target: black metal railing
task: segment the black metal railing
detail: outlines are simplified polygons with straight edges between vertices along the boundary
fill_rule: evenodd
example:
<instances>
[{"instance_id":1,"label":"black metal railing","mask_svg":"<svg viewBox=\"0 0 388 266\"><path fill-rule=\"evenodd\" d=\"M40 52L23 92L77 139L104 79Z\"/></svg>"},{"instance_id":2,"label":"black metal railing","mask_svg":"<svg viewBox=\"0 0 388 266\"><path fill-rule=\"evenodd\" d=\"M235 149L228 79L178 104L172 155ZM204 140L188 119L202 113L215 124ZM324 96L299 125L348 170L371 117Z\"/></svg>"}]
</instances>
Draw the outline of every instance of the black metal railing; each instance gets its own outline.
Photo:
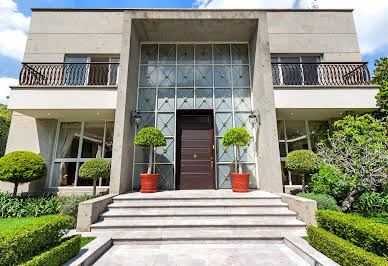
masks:
<instances>
[{"instance_id":1,"label":"black metal railing","mask_svg":"<svg viewBox=\"0 0 388 266\"><path fill-rule=\"evenodd\" d=\"M349 85L366 85L370 84L370 74L367 66L367 62L352 63L340 62L301 63L297 62L295 63L272 63L272 71L273 85L320 85L324 86Z\"/></svg>"},{"instance_id":2,"label":"black metal railing","mask_svg":"<svg viewBox=\"0 0 388 266\"><path fill-rule=\"evenodd\" d=\"M73 86L96 85L116 85L117 83L119 63L115 63L110 63L22 63L22 67L19 78L19 85L40 85L63 86Z\"/></svg>"}]
</instances>

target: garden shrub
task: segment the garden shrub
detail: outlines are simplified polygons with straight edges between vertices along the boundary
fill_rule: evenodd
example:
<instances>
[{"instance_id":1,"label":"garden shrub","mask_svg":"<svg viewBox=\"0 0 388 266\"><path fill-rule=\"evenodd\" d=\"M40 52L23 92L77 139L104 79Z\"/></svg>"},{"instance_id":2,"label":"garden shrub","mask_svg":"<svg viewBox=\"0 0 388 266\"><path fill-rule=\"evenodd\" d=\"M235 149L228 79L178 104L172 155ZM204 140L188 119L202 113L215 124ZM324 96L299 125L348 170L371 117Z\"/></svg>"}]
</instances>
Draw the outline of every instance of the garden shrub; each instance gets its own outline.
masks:
<instances>
[{"instance_id":1,"label":"garden shrub","mask_svg":"<svg viewBox=\"0 0 388 266\"><path fill-rule=\"evenodd\" d=\"M110 175L111 165L110 161L106 159L100 158L94 158L96 159L91 159L82 164L79 171L79 177L85 179L92 179L93 181L93 196L96 196L96 183L97 179L102 178L109 178Z\"/></svg>"},{"instance_id":2,"label":"garden shrub","mask_svg":"<svg viewBox=\"0 0 388 266\"><path fill-rule=\"evenodd\" d=\"M82 238L81 235L77 235L70 238L63 239L59 245L52 248L33 258L22 265L25 266L59 266L67 262L79 253L80 249L81 241Z\"/></svg>"},{"instance_id":3,"label":"garden shrub","mask_svg":"<svg viewBox=\"0 0 388 266\"><path fill-rule=\"evenodd\" d=\"M388 210L388 194L384 193L379 193L373 192L371 193L365 193L359 197L355 203L355 207L363 214L376 213L380 213L387 212Z\"/></svg>"},{"instance_id":4,"label":"garden shrub","mask_svg":"<svg viewBox=\"0 0 388 266\"><path fill-rule=\"evenodd\" d=\"M7 107L8 106L4 105L0 107L0 157L4 156L5 153L8 136L10 126L12 117L12 111L7 109Z\"/></svg>"},{"instance_id":5,"label":"garden shrub","mask_svg":"<svg viewBox=\"0 0 388 266\"><path fill-rule=\"evenodd\" d=\"M359 247L358 247L347 241L323 229L312 226L307 226L308 241L313 247L341 265L348 266L360 265L367 266L377 266L388 265L388 261L383 257L378 256Z\"/></svg>"},{"instance_id":6,"label":"garden shrub","mask_svg":"<svg viewBox=\"0 0 388 266\"><path fill-rule=\"evenodd\" d=\"M300 193L296 195L302 197L309 199L314 200L317 202L317 208L320 210L328 210L339 211L341 210L339 206L337 204L334 198L329 195L324 194L308 193Z\"/></svg>"},{"instance_id":7,"label":"garden shrub","mask_svg":"<svg viewBox=\"0 0 388 266\"><path fill-rule=\"evenodd\" d=\"M18 217L33 216L38 216L52 214L58 214L61 210L61 203L60 199L56 196L52 196L44 195L42 196L14 197L8 194L0 193L0 218Z\"/></svg>"},{"instance_id":8,"label":"garden shrub","mask_svg":"<svg viewBox=\"0 0 388 266\"><path fill-rule=\"evenodd\" d=\"M316 213L317 222L319 227L331 232L340 237L351 242L355 245L381 256L388 256L388 226L383 224L377 223L371 220L357 215L347 214L341 212L318 210Z\"/></svg>"},{"instance_id":9,"label":"garden shrub","mask_svg":"<svg viewBox=\"0 0 388 266\"><path fill-rule=\"evenodd\" d=\"M237 153L237 163L238 161L237 167L238 167L237 171L238 173L242 173L242 168L240 154L240 147L247 146L251 140L250 136L247 130L243 128L230 128L224 135L222 139L222 144L224 147L235 146Z\"/></svg>"},{"instance_id":10,"label":"garden shrub","mask_svg":"<svg viewBox=\"0 0 388 266\"><path fill-rule=\"evenodd\" d=\"M45 176L47 170L46 166L45 161L42 156L28 151L14 151L0 158L0 180L14 183L14 189L13 196L16 196L18 185L20 183L24 183L33 181L41 178Z\"/></svg>"},{"instance_id":11,"label":"garden shrub","mask_svg":"<svg viewBox=\"0 0 388 266\"><path fill-rule=\"evenodd\" d=\"M50 247L57 245L60 241L62 236L66 234L70 228L71 218L66 216L55 216L57 217L52 217L33 223L6 231L0 233L0 265L9 265L18 264L29 259Z\"/></svg>"},{"instance_id":12,"label":"garden shrub","mask_svg":"<svg viewBox=\"0 0 388 266\"><path fill-rule=\"evenodd\" d=\"M83 195L75 195L68 197L64 198L62 203L61 214L64 215L70 216L72 220L71 223L73 227L75 227L77 219L79 202L80 203L94 198L94 196L85 194Z\"/></svg>"}]
</instances>

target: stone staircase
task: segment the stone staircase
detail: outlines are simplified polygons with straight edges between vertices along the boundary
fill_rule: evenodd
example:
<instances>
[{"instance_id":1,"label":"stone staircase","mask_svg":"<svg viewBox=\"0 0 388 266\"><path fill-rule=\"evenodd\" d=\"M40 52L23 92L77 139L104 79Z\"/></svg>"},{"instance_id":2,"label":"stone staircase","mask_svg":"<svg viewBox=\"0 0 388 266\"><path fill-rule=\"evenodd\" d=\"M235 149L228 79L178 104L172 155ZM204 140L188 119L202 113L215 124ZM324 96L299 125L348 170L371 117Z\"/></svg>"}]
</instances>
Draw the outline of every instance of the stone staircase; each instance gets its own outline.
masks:
<instances>
[{"instance_id":1,"label":"stone staircase","mask_svg":"<svg viewBox=\"0 0 388 266\"><path fill-rule=\"evenodd\" d=\"M287 204L283 203L278 195L257 190L246 193L234 193L229 190L209 190L205 191L172 191L149 194L132 193L120 195L115 197L112 204L108 205L107 211L100 215L100 220L91 226L92 233L110 234L115 244L168 242L175 243L192 243L196 241L215 243L233 240L255 242L281 242L284 235L295 235L302 236L306 235L305 224L296 219L296 213L289 210Z\"/></svg>"}]
</instances>

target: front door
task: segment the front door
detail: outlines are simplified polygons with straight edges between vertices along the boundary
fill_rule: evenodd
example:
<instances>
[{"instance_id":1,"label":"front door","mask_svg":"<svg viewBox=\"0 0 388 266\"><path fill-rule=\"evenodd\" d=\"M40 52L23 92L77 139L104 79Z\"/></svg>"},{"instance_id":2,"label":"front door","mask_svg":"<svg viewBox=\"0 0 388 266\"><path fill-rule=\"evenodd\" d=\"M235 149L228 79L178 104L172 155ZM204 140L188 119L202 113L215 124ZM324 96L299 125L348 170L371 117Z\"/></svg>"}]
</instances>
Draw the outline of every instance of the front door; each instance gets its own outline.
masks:
<instances>
[{"instance_id":1,"label":"front door","mask_svg":"<svg viewBox=\"0 0 388 266\"><path fill-rule=\"evenodd\" d=\"M178 111L176 128L177 132L177 176L176 183L177 189L215 189L214 162L214 141L213 118L213 114L212 110L207 110L201 111Z\"/></svg>"}]
</instances>

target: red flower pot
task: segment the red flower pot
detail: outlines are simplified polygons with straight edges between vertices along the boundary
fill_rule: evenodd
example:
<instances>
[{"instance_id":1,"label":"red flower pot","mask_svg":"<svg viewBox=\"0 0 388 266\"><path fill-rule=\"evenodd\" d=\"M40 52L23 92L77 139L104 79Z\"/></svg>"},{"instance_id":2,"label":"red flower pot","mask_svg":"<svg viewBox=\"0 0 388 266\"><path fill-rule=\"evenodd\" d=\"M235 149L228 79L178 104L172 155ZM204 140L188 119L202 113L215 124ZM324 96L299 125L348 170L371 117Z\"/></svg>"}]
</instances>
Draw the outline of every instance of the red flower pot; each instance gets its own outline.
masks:
<instances>
[{"instance_id":1,"label":"red flower pot","mask_svg":"<svg viewBox=\"0 0 388 266\"><path fill-rule=\"evenodd\" d=\"M232 173L232 178L233 192L249 192L249 184L250 174L248 173L241 173L243 174L236 173Z\"/></svg>"},{"instance_id":2,"label":"red flower pot","mask_svg":"<svg viewBox=\"0 0 388 266\"><path fill-rule=\"evenodd\" d=\"M143 193L153 193L157 192L157 188L159 176L159 174L140 174L141 180L141 187L140 192Z\"/></svg>"}]
</instances>

